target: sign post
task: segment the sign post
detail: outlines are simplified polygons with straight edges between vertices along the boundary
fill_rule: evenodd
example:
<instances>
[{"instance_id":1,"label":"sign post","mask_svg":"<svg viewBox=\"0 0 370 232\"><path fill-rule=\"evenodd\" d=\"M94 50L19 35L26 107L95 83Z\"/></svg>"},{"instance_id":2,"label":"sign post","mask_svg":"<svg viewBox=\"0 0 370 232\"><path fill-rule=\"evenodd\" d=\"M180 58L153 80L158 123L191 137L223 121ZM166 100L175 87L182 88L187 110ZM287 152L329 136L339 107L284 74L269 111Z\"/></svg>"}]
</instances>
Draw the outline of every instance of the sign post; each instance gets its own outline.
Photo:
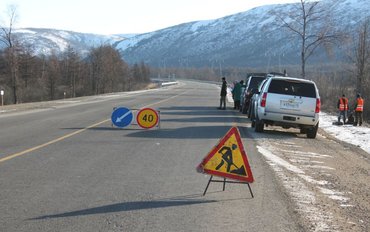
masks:
<instances>
[{"instance_id":1,"label":"sign post","mask_svg":"<svg viewBox=\"0 0 370 232\"><path fill-rule=\"evenodd\" d=\"M5 105L4 104L4 98L3 100L4 96L4 90L0 90L1 100L1 106Z\"/></svg>"}]
</instances>

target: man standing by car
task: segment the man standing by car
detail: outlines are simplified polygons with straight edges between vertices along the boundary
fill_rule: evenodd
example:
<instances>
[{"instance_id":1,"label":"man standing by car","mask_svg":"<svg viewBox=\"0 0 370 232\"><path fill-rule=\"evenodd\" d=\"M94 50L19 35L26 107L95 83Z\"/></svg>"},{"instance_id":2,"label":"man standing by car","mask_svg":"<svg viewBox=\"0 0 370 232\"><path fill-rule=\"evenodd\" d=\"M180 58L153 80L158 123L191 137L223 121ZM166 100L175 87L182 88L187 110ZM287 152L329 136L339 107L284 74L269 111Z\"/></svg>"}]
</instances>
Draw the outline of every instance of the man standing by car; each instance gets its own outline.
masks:
<instances>
[{"instance_id":1,"label":"man standing by car","mask_svg":"<svg viewBox=\"0 0 370 232\"><path fill-rule=\"evenodd\" d=\"M217 109L221 109L225 110L226 108L226 103L227 87L227 83L224 76L223 78L222 76L222 83L220 95L221 96L220 101L220 107ZM222 106L223 104L223 108Z\"/></svg>"},{"instance_id":2,"label":"man standing by car","mask_svg":"<svg viewBox=\"0 0 370 232\"><path fill-rule=\"evenodd\" d=\"M357 94L357 97L355 106L354 111L355 109L355 117L354 126L357 126L359 124L360 127L362 125L363 117L363 111L364 101L360 94Z\"/></svg>"},{"instance_id":3,"label":"man standing by car","mask_svg":"<svg viewBox=\"0 0 370 232\"><path fill-rule=\"evenodd\" d=\"M234 102L234 109L235 109L239 110L240 108L241 89L242 83L240 82L236 82L232 91L233 98Z\"/></svg>"},{"instance_id":4,"label":"man standing by car","mask_svg":"<svg viewBox=\"0 0 370 232\"><path fill-rule=\"evenodd\" d=\"M338 121L338 125L340 125L340 120L342 116L343 118L343 124L345 124L347 116L348 106L348 100L345 96L345 94L343 94L342 97L339 98L337 106L339 110Z\"/></svg>"}]
</instances>

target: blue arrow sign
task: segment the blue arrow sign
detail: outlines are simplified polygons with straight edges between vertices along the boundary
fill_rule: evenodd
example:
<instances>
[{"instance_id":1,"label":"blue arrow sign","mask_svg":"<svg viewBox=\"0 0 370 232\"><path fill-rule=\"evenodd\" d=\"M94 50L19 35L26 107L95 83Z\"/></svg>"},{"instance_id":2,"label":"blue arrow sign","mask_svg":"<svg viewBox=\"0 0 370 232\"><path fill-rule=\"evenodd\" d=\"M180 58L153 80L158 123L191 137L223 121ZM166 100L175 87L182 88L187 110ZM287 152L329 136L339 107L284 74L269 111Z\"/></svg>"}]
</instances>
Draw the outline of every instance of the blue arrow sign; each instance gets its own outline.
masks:
<instances>
[{"instance_id":1,"label":"blue arrow sign","mask_svg":"<svg viewBox=\"0 0 370 232\"><path fill-rule=\"evenodd\" d=\"M131 110L127 108L123 107L118 107L120 108L115 109L112 114L111 117L112 122L115 126L120 127L125 127L131 124L131 123L133 119L133 114Z\"/></svg>"}]
</instances>

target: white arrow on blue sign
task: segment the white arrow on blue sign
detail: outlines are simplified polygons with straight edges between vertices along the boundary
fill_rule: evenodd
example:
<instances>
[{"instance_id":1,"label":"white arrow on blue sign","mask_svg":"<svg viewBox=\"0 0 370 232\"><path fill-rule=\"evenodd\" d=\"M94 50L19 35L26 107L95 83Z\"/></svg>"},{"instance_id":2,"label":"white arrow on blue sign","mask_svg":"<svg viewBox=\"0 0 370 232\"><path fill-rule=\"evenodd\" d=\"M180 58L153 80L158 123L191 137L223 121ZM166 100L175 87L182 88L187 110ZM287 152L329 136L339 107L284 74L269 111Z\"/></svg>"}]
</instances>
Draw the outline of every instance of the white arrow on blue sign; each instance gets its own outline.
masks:
<instances>
[{"instance_id":1,"label":"white arrow on blue sign","mask_svg":"<svg viewBox=\"0 0 370 232\"><path fill-rule=\"evenodd\" d=\"M131 124L131 123L133 119L133 114L131 110L125 107L119 107L114 110L111 116L112 123L116 126L119 127L125 127Z\"/></svg>"}]
</instances>

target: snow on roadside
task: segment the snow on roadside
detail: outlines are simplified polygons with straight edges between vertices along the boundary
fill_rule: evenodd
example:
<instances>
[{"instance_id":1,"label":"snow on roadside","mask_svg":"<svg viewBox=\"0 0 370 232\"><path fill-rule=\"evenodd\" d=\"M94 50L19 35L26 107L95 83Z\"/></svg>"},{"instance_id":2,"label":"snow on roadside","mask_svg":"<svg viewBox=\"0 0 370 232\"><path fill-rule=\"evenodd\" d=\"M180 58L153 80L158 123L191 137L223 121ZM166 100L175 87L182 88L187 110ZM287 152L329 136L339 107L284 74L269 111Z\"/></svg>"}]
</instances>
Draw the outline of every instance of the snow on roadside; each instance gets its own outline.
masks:
<instances>
[{"instance_id":1,"label":"snow on roadside","mask_svg":"<svg viewBox=\"0 0 370 232\"><path fill-rule=\"evenodd\" d=\"M316 168L324 172L323 170L334 170L334 168L325 165L325 160L330 160L335 158L326 154L320 154L307 151L300 151L299 146L293 142L283 142L267 139L259 139L257 149L264 156L267 162L279 178L282 183L297 206L296 210L306 219L312 231L338 231L340 227L336 222L336 216L329 210L320 203L320 198L316 196L318 192L330 199L335 201L341 207L353 207L349 192L342 192L335 189L330 181L321 179L315 179L312 175L312 170ZM320 113L320 123L319 127L327 133L339 140L358 146L370 154L370 128L365 126L342 125L341 127L332 123L338 121L337 116L324 113Z\"/></svg>"},{"instance_id":2,"label":"snow on roadside","mask_svg":"<svg viewBox=\"0 0 370 232\"><path fill-rule=\"evenodd\" d=\"M332 215L328 212L320 208L316 201L315 193L307 186L306 180L311 180L307 182L312 182L312 177L306 175L304 171L299 168L300 167L294 165L279 157L279 152L274 146L270 146L266 149L267 148L261 146L257 146L258 151L267 159L267 162L277 175L282 182L284 187L287 189L292 198L297 204L297 210L308 220L310 225L314 225L313 231L331 231L336 230L329 224L332 220ZM294 175L288 174L290 173Z\"/></svg>"},{"instance_id":3,"label":"snow on roadside","mask_svg":"<svg viewBox=\"0 0 370 232\"><path fill-rule=\"evenodd\" d=\"M361 148L365 151L370 154L370 128L363 126L355 126L348 124L340 126L332 124L338 120L337 116L330 115L326 113L320 112L320 123L319 127L324 130L331 135L340 140L357 146Z\"/></svg>"}]
</instances>

